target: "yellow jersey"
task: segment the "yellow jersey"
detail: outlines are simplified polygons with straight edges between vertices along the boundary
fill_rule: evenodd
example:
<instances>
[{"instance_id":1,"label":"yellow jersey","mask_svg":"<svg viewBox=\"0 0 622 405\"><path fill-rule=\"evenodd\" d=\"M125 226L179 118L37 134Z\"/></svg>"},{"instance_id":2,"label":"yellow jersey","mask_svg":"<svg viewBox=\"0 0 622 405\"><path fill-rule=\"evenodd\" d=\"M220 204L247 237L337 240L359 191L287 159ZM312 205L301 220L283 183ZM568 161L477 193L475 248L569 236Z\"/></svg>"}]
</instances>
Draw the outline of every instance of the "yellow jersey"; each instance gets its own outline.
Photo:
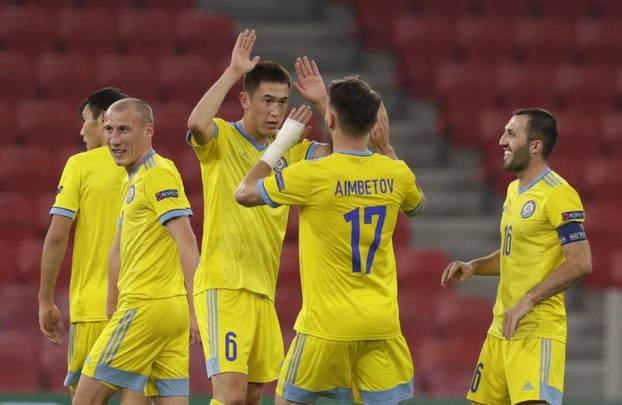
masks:
<instances>
[{"instance_id":1,"label":"yellow jersey","mask_svg":"<svg viewBox=\"0 0 622 405\"><path fill-rule=\"evenodd\" d=\"M116 165L107 147L99 147L70 157L65 166L57 189L54 204L49 214L63 216L76 221L70 283L70 322L91 322L106 321L106 300L108 273L108 256L114 239L121 200L121 190L126 171Z\"/></svg>"},{"instance_id":2,"label":"yellow jersey","mask_svg":"<svg viewBox=\"0 0 622 405\"><path fill-rule=\"evenodd\" d=\"M238 204L235 199L235 192L240 182L261 157L269 144L259 145L248 135L240 124L229 122L217 118L213 120L217 129L217 135L204 145L197 145L188 132L188 141L193 148L199 160L201 169L204 199L204 218L201 259L195 276L194 293L198 294L210 288L243 289L266 296L274 300L281 248L286 229L288 214L287 206L273 211L268 207L259 207L248 209ZM308 156L312 156L318 144L306 140L289 150L275 167L275 172L280 172L283 168Z\"/></svg>"},{"instance_id":3,"label":"yellow jersey","mask_svg":"<svg viewBox=\"0 0 622 405\"><path fill-rule=\"evenodd\" d=\"M348 341L390 339L401 335L397 297L397 279L392 237L399 210L410 214L419 210L422 196L414 174L404 162L370 152L358 152L340 151L324 158L298 163L274 175L258 181L258 189L268 206L277 207L282 204L300 206L300 264L303 304L295 325L297 332L326 339Z\"/></svg>"},{"instance_id":4,"label":"yellow jersey","mask_svg":"<svg viewBox=\"0 0 622 405\"><path fill-rule=\"evenodd\" d=\"M578 193L558 174L548 168L530 184L520 188L518 180L513 181L508 188L500 226L501 241L500 258L500 277L496 301L493 311L494 317L488 333L503 339L503 313L513 306L531 289L542 281L565 260L562 248L563 244L585 239L585 235L581 224L584 220L584 210ZM566 338L566 317L563 292L537 303L520 321L513 339L538 337L554 339L565 342ZM567 235L563 230L569 227L576 227L576 230Z\"/></svg>"},{"instance_id":5,"label":"yellow jersey","mask_svg":"<svg viewBox=\"0 0 622 405\"><path fill-rule=\"evenodd\" d=\"M120 251L121 265L118 282L119 298L119 306L128 301L166 298L186 294L183 275L176 243L164 225L173 218L193 215L185 193L181 177L173 162L151 151L140 163L124 184L122 208L119 224L121 228L120 243Z\"/></svg>"}]
</instances>

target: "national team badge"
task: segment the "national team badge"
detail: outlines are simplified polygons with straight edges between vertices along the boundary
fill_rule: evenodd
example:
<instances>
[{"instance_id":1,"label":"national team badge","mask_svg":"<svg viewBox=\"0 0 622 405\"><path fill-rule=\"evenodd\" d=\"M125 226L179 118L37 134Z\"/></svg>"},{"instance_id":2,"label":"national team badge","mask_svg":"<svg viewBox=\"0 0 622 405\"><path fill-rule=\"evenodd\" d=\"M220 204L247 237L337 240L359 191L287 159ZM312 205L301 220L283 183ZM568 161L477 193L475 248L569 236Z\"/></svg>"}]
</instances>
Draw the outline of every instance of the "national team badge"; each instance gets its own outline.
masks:
<instances>
[{"instance_id":1,"label":"national team badge","mask_svg":"<svg viewBox=\"0 0 622 405\"><path fill-rule=\"evenodd\" d=\"M135 193L135 187L133 183L129 188L126 200L127 205L128 204L134 199Z\"/></svg>"},{"instance_id":2,"label":"national team badge","mask_svg":"<svg viewBox=\"0 0 622 405\"><path fill-rule=\"evenodd\" d=\"M283 157L282 156L276 164L274 168L275 173L279 174L284 169L287 167L287 162L285 158Z\"/></svg>"},{"instance_id":3,"label":"national team badge","mask_svg":"<svg viewBox=\"0 0 622 405\"><path fill-rule=\"evenodd\" d=\"M536 207L535 201L533 200L528 200L524 205L521 210L521 217L525 219L530 217L535 211Z\"/></svg>"}]
</instances>

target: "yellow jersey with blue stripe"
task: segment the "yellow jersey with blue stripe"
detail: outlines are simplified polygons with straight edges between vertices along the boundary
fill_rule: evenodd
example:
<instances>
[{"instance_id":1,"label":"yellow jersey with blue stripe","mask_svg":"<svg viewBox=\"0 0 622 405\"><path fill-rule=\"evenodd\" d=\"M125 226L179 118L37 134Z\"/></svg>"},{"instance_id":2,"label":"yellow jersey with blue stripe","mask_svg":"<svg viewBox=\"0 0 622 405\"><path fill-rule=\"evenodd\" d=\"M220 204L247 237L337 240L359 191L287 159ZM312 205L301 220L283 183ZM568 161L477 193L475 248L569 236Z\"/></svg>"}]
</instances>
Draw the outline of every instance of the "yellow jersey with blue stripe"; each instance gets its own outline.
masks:
<instances>
[{"instance_id":1,"label":"yellow jersey with blue stripe","mask_svg":"<svg viewBox=\"0 0 622 405\"><path fill-rule=\"evenodd\" d=\"M62 216L75 220L75 231L70 284L70 322L89 322L106 321L106 297L108 274L108 255L115 236L117 220L120 211L122 183L127 175L124 169L116 165L107 147L99 147L70 157L65 166L56 192L56 196L50 214Z\"/></svg>"},{"instance_id":2,"label":"yellow jersey with blue stripe","mask_svg":"<svg viewBox=\"0 0 622 405\"><path fill-rule=\"evenodd\" d=\"M327 339L346 341L388 339L401 336L397 299L396 266L392 238L399 210L412 214L419 209L422 196L414 174L404 162L369 152L357 152L341 151L320 159L300 162L258 182L258 187L265 202L272 207L283 205L300 205L300 263L303 303L295 325L296 332Z\"/></svg>"},{"instance_id":3,"label":"yellow jersey with blue stripe","mask_svg":"<svg viewBox=\"0 0 622 405\"><path fill-rule=\"evenodd\" d=\"M137 300L166 298L186 294L183 275L176 243L164 225L173 218L193 215L185 192L181 177L173 162L158 155L152 150L140 163L124 184L124 188L121 217L119 223L121 229L120 249L121 267L118 280L119 298L119 307L125 302Z\"/></svg>"},{"instance_id":4,"label":"yellow jersey with blue stripe","mask_svg":"<svg viewBox=\"0 0 622 405\"><path fill-rule=\"evenodd\" d=\"M530 184L520 188L518 180L513 181L508 188L500 226L501 239L500 260L500 279L497 294L497 299L493 310L494 318L488 333L503 339L503 313L513 306L531 289L541 282L565 260L562 245L586 239L582 224L585 218L584 211L579 195L565 180L552 170L547 169ZM517 339L537 337L554 339L565 342L566 338L566 317L563 293L559 293L535 305L520 321L516 332L512 339Z\"/></svg>"},{"instance_id":5,"label":"yellow jersey with blue stripe","mask_svg":"<svg viewBox=\"0 0 622 405\"><path fill-rule=\"evenodd\" d=\"M235 192L240 182L261 157L269 144L259 145L247 134L239 122L233 123L217 118L213 120L217 129L217 135L204 145L195 144L189 132L188 139L200 162L204 197L204 217L201 259L195 277L194 290L196 294L211 288L243 289L274 298L281 249L288 218L288 208L284 207L274 211L267 207L245 208L235 202ZM283 168L308 156L312 156L318 144L306 140L289 150L278 163L275 171L280 172Z\"/></svg>"}]
</instances>

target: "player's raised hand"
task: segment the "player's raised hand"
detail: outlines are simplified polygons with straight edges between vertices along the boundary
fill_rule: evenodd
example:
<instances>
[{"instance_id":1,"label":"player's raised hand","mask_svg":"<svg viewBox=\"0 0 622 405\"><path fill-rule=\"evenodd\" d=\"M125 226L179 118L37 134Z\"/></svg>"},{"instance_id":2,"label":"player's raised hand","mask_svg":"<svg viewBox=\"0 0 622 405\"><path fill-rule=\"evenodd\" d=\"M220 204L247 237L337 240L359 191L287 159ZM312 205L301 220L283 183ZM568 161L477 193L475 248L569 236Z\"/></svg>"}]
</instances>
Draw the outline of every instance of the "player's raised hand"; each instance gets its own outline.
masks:
<instances>
[{"instance_id":1,"label":"player's raised hand","mask_svg":"<svg viewBox=\"0 0 622 405\"><path fill-rule=\"evenodd\" d=\"M306 56L302 57L297 57L295 64L295 69L298 80L294 82L294 85L300 94L308 101L316 105L320 105L327 102L328 96L325 84L320 74L319 70L315 61L310 59Z\"/></svg>"},{"instance_id":2,"label":"player's raised hand","mask_svg":"<svg viewBox=\"0 0 622 405\"><path fill-rule=\"evenodd\" d=\"M288 119L292 119L302 124L306 125L310 122L312 115L312 111L309 107L305 105L301 105L301 106L297 108L293 108L288 115Z\"/></svg>"},{"instance_id":3,"label":"player's raised hand","mask_svg":"<svg viewBox=\"0 0 622 405\"><path fill-rule=\"evenodd\" d=\"M446 287L449 280L452 279L457 279L461 282L465 281L473 275L474 271L473 266L471 263L459 261L453 261L445 268L442 274L441 281L441 286Z\"/></svg>"},{"instance_id":4,"label":"player's raised hand","mask_svg":"<svg viewBox=\"0 0 622 405\"><path fill-rule=\"evenodd\" d=\"M256 39L256 35L255 30L246 29L239 34L232 51L230 67L235 73L241 76L251 71L259 61L260 57L256 56L251 59L251 55Z\"/></svg>"},{"instance_id":5,"label":"player's raised hand","mask_svg":"<svg viewBox=\"0 0 622 405\"><path fill-rule=\"evenodd\" d=\"M380 150L386 149L390 144L390 138L389 123L388 114L386 108L382 102L378 111L376 123L372 129L370 135L370 142L375 149Z\"/></svg>"},{"instance_id":6,"label":"player's raised hand","mask_svg":"<svg viewBox=\"0 0 622 405\"><path fill-rule=\"evenodd\" d=\"M45 338L55 345L60 345L60 336L65 334L64 326L60 312L55 304L52 303L48 304L39 304L39 322L40 328Z\"/></svg>"}]
</instances>

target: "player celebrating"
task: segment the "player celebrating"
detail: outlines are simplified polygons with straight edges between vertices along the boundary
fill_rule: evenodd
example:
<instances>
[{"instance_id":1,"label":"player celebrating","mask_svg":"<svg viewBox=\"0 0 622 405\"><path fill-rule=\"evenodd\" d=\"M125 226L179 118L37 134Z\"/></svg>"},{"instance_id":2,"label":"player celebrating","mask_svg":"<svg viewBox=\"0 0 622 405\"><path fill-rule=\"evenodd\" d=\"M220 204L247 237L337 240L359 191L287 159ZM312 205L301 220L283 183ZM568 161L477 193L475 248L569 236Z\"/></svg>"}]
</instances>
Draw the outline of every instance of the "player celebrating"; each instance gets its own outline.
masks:
<instances>
[{"instance_id":1,"label":"player celebrating","mask_svg":"<svg viewBox=\"0 0 622 405\"><path fill-rule=\"evenodd\" d=\"M414 216L423 207L423 196L416 184L415 176L404 162L368 151L369 134L377 118L381 101L379 95L360 79L349 77L332 83L329 92L329 107L325 120L333 145L333 154L320 159L300 162L271 177L271 171L283 152L292 146L310 118L310 111L304 106L293 113L280 130L275 141L242 182L236 193L237 202L247 206L266 204L274 208L283 205L300 205L300 249L303 304L295 325L297 335L289 350L279 376L277 403L313 403L323 395L339 401L347 401L352 394L366 404L392 404L413 396L413 365L406 342L401 333L398 310L396 270L392 238L399 210ZM375 144L383 139L376 137Z\"/></svg>"},{"instance_id":2,"label":"player celebrating","mask_svg":"<svg viewBox=\"0 0 622 405\"><path fill-rule=\"evenodd\" d=\"M563 292L575 282L591 272L591 252L582 224L584 220L584 211L578 194L564 179L548 167L547 160L557 140L557 124L552 114L543 109L529 108L514 111L499 141L504 151L503 166L505 170L515 172L518 178L509 185L501 219L501 249L487 256L467 262L455 261L443 271L441 285L445 286L450 279L456 278L463 281L474 275L500 275L496 302L493 310L494 318L483 346L467 397L475 404L515 404L519 403L560 405L562 401L565 359L566 321Z\"/></svg>"},{"instance_id":3,"label":"player celebrating","mask_svg":"<svg viewBox=\"0 0 622 405\"><path fill-rule=\"evenodd\" d=\"M122 402L137 403L144 401L143 392L148 380L157 388L156 403L187 404L188 388L188 346L190 339L196 340L198 336L195 319L191 319L192 282L198 259L198 250L188 217L191 213L180 175L172 162L156 154L150 145L155 126L151 109L143 100L128 98L112 104L106 113L104 130L109 148L116 163L124 167L129 175L123 187L123 200L118 229L110 254L110 280L118 280L118 308L89 353L75 396L74 404L103 404L120 388Z\"/></svg>"},{"instance_id":4,"label":"player celebrating","mask_svg":"<svg viewBox=\"0 0 622 405\"><path fill-rule=\"evenodd\" d=\"M52 219L43 247L39 296L39 323L44 336L54 344L59 345L59 335L64 333L61 315L54 302L54 289L66 250L71 227L76 222L70 284L70 326L68 364L68 372L64 385L74 392L88 353L107 322L106 307L106 291L108 275L108 253L113 241L121 202L121 190L125 171L115 164L105 142L103 129L104 113L111 104L127 96L118 89L109 87L95 91L82 104L79 109L83 125L80 133L88 151L71 156L66 163L56 194L55 202L50 212Z\"/></svg>"},{"instance_id":5,"label":"player celebrating","mask_svg":"<svg viewBox=\"0 0 622 405\"><path fill-rule=\"evenodd\" d=\"M283 122L287 111L291 77L280 64L250 57L256 37L255 32L247 30L239 34L233 50L230 65L197 104L188 120L188 140L200 161L204 194L204 225L201 260L195 279L195 305L207 366L207 372L213 387L213 404L259 404L262 385L277 378L283 355L282 337L274 304L275 289L281 248L287 223L288 209L271 210L266 207L248 211L234 202L234 191L246 173L262 155ZM297 89L321 111L326 108L326 90L316 65L306 58L299 58L295 64L299 79ZM227 93L243 77L243 90L239 96L244 112L240 121L233 123L215 117ZM297 161L328 152L329 146L303 140L284 155L275 169L279 171Z\"/></svg>"}]
</instances>

